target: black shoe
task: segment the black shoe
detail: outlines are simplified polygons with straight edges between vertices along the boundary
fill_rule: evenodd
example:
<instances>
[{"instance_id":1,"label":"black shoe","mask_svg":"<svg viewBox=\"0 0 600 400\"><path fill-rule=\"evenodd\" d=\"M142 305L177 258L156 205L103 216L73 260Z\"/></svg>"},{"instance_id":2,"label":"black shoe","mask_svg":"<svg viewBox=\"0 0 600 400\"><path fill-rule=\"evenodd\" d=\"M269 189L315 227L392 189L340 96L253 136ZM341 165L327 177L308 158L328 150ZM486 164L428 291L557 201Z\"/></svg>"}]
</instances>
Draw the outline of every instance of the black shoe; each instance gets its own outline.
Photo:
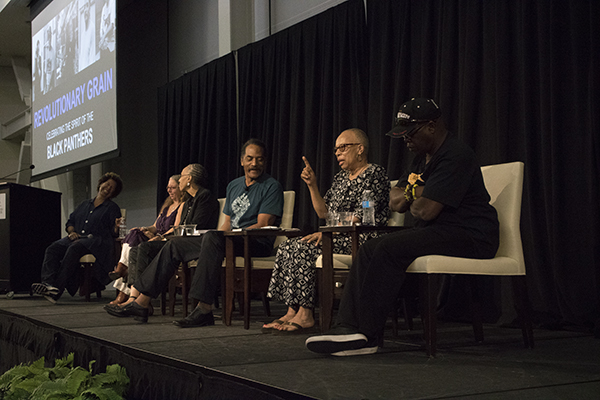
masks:
<instances>
[{"instance_id":1,"label":"black shoe","mask_svg":"<svg viewBox=\"0 0 600 400\"><path fill-rule=\"evenodd\" d=\"M103 307L104 311L105 310L117 308L123 308L121 307L117 304L105 304Z\"/></svg>"},{"instance_id":2,"label":"black shoe","mask_svg":"<svg viewBox=\"0 0 600 400\"><path fill-rule=\"evenodd\" d=\"M138 305L135 301L123 307L105 308L106 311L111 315L118 317L126 317L133 316L134 320L145 323L148 321L148 309Z\"/></svg>"},{"instance_id":3,"label":"black shoe","mask_svg":"<svg viewBox=\"0 0 600 400\"><path fill-rule=\"evenodd\" d=\"M352 355L350 354L341 354L347 352L364 348L368 342L368 338L355 330L347 328L341 326L337 326L323 335L321 335L310 337L306 340L305 344L308 349L316 353L339 355ZM375 346L375 351L377 350L377 346Z\"/></svg>"},{"instance_id":4,"label":"black shoe","mask_svg":"<svg viewBox=\"0 0 600 400\"><path fill-rule=\"evenodd\" d=\"M173 324L182 328L193 327L198 327L214 325L214 317L212 311L203 315L198 307L192 311L192 313L185 318L177 321L173 321Z\"/></svg>"}]
</instances>

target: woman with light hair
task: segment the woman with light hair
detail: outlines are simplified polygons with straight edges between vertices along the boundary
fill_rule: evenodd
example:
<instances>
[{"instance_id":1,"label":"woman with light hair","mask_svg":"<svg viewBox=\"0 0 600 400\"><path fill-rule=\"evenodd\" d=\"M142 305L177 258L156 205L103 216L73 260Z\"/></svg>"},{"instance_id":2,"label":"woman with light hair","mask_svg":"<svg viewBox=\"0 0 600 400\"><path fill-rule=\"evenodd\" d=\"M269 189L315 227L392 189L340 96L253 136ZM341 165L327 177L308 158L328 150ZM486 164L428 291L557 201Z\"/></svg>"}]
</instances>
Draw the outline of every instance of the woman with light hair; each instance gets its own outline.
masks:
<instances>
[{"instance_id":1,"label":"woman with light hair","mask_svg":"<svg viewBox=\"0 0 600 400\"><path fill-rule=\"evenodd\" d=\"M173 232L173 226L175 223L178 212L182 203L182 193L179 187L179 183L180 175L174 175L169 178L167 187L167 191L169 195L164 202L158 216L153 225L141 227L132 228L122 241L121 252L121 256L115 269L108 274L110 280L116 280L113 286L119 291L116 299L109 304L119 304L126 301L130 292L127 282L128 269L131 260L136 258L137 252L132 250L142 243L148 241L160 240L160 238Z\"/></svg>"}]
</instances>

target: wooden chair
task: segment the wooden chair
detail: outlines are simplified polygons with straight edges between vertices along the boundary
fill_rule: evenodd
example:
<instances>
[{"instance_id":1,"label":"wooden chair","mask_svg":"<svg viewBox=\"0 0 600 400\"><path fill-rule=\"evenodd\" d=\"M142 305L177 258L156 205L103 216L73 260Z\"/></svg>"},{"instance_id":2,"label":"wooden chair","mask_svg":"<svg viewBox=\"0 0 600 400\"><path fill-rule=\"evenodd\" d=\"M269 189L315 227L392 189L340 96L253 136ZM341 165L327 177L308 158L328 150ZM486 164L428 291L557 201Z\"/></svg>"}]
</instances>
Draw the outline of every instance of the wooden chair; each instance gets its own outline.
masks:
<instances>
[{"instance_id":1,"label":"wooden chair","mask_svg":"<svg viewBox=\"0 0 600 400\"><path fill-rule=\"evenodd\" d=\"M529 302L526 284L526 275L520 230L520 219L524 164L518 162L481 167L485 185L491 197L490 203L497 209L500 226L500 246L494 259L472 259L434 255L419 257L408 267L407 272L413 274L421 274L421 290L422 314L427 352L429 356L436 356L436 324L437 298L439 291L439 279L441 274L489 275L496 276L511 276L517 314L521 324L525 348L533 348L534 344ZM480 309L475 304L474 309L473 328L477 342L483 341L483 331L481 316L476 312Z\"/></svg>"},{"instance_id":2,"label":"wooden chair","mask_svg":"<svg viewBox=\"0 0 600 400\"><path fill-rule=\"evenodd\" d=\"M91 301L91 296L93 281L93 271L96 260L95 256L92 253L84 255L79 259L80 265L83 269L83 279L79 289L80 294L84 293L83 294L87 302ZM96 294L97 298L102 298L101 290L96 290Z\"/></svg>"},{"instance_id":3,"label":"wooden chair","mask_svg":"<svg viewBox=\"0 0 600 400\"><path fill-rule=\"evenodd\" d=\"M238 295L238 300L241 300L240 308L244 317L244 328L249 330L250 304L250 292L262 293L263 302L267 304L266 309L267 315L269 315L268 305L266 295L275 259L275 255L267 257L247 257L249 264L249 268L245 269L246 261L246 257L235 257L234 261L233 288L233 293L243 293L243 297ZM293 213L295 202L295 191L285 191L283 213L280 227L286 229L291 228L293 219ZM224 299L224 323L229 326L231 319L232 304ZM274 243L274 249L287 238L286 236L278 236ZM227 267L227 258L222 266ZM227 283L224 292L227 297ZM228 276L222 281L227 282ZM231 304L230 309L227 309L229 304Z\"/></svg>"},{"instance_id":4,"label":"wooden chair","mask_svg":"<svg viewBox=\"0 0 600 400\"><path fill-rule=\"evenodd\" d=\"M93 279L93 269L96 261L96 257L90 253L81 257L79 261L80 262L80 266L84 269L83 274L83 280L79 289L81 295L82 292L87 302L91 300L91 294ZM120 256L121 248L121 242L118 238L115 242L114 252L116 262L118 262ZM96 290L96 294L98 298L101 298L101 294L102 290ZM121 209L121 215L124 216L126 215L126 209Z\"/></svg>"},{"instance_id":5,"label":"wooden chair","mask_svg":"<svg viewBox=\"0 0 600 400\"><path fill-rule=\"evenodd\" d=\"M168 305L171 317L175 315L176 294L178 289L181 290L183 313L184 318L188 315L189 297L189 291L191 283L193 267L194 269L197 265L197 260L191 260L193 261L181 263L177 270L169 282L167 291L163 291L161 295L161 311L162 315L166 315L166 306ZM225 216L223 213L225 202L225 198L219 198L219 217L217 225L217 228L223 224L225 220ZM168 291L168 302L167 304L166 297Z\"/></svg>"}]
</instances>

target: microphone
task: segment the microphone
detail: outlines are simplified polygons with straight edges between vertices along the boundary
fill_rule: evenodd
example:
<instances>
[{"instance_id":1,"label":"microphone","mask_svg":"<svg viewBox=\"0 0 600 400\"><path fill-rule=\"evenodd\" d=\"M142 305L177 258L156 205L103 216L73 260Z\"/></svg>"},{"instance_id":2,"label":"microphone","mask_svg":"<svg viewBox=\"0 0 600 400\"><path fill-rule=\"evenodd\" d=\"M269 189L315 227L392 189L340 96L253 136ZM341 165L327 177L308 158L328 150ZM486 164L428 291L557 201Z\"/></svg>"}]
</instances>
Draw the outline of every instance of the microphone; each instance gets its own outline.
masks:
<instances>
[{"instance_id":1,"label":"microphone","mask_svg":"<svg viewBox=\"0 0 600 400\"><path fill-rule=\"evenodd\" d=\"M90 239L94 237L92 234L85 235L81 235L77 234L80 236L76 239L74 240L83 239L90 238Z\"/></svg>"},{"instance_id":2,"label":"microphone","mask_svg":"<svg viewBox=\"0 0 600 400\"><path fill-rule=\"evenodd\" d=\"M32 169L31 170L35 168L35 167L33 164L26 168L24 168L22 169L12 173L0 178L0 180L4 179L11 176L19 173L28 169Z\"/></svg>"}]
</instances>

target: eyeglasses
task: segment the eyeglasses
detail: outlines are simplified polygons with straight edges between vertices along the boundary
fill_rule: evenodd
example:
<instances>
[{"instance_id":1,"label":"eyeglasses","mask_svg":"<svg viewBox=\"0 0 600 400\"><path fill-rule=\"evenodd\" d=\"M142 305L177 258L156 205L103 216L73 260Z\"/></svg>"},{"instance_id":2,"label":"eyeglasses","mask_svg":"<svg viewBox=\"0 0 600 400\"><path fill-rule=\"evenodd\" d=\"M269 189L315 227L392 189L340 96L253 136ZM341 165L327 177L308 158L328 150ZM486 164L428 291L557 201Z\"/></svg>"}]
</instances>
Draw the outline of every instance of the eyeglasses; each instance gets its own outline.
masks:
<instances>
[{"instance_id":1,"label":"eyeglasses","mask_svg":"<svg viewBox=\"0 0 600 400\"><path fill-rule=\"evenodd\" d=\"M403 135L401 135L401 138L405 140L412 140L413 136L424 127L428 125L431 122L435 122L433 121L417 121L422 123L424 124L414 129L408 133Z\"/></svg>"},{"instance_id":2,"label":"eyeglasses","mask_svg":"<svg viewBox=\"0 0 600 400\"><path fill-rule=\"evenodd\" d=\"M342 153L345 153L347 150L348 152L349 147L355 145L359 145L362 143L347 143L336 147L334 147L334 154L336 154L338 150Z\"/></svg>"}]
</instances>

